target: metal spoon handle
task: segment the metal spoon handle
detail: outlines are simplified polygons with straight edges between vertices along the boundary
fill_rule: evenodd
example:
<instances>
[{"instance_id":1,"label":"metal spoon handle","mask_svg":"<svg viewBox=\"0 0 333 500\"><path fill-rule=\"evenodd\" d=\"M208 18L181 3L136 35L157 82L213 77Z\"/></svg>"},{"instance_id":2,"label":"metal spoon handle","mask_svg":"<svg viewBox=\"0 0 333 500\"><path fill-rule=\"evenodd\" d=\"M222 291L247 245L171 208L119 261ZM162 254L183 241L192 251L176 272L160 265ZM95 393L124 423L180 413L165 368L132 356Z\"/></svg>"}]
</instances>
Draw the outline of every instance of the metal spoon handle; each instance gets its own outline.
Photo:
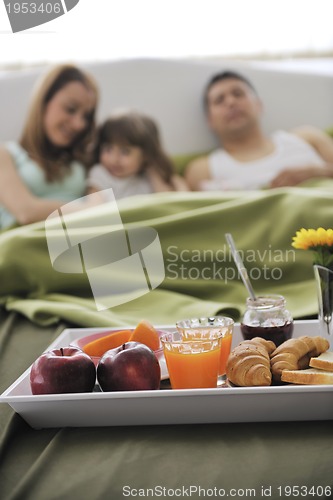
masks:
<instances>
[{"instance_id":1,"label":"metal spoon handle","mask_svg":"<svg viewBox=\"0 0 333 500\"><path fill-rule=\"evenodd\" d=\"M230 233L226 233L225 236L231 251L234 260L240 275L245 286L252 300L256 300L256 296L251 283L249 279L247 271L241 258L237 250L232 236Z\"/></svg>"}]
</instances>

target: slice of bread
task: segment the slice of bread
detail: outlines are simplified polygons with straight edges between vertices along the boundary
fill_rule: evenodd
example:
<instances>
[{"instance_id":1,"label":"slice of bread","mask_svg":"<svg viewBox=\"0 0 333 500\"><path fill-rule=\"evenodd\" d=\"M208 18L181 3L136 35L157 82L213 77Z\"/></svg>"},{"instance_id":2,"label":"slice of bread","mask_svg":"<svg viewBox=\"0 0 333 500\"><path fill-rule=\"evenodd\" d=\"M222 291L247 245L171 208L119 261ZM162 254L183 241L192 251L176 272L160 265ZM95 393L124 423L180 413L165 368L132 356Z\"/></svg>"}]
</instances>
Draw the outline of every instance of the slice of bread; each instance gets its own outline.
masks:
<instances>
[{"instance_id":1,"label":"slice of bread","mask_svg":"<svg viewBox=\"0 0 333 500\"><path fill-rule=\"evenodd\" d=\"M294 384L317 385L333 385L333 372L329 371L315 369L313 368L302 370L282 370L281 381Z\"/></svg>"},{"instance_id":2,"label":"slice of bread","mask_svg":"<svg viewBox=\"0 0 333 500\"><path fill-rule=\"evenodd\" d=\"M333 353L332 351L328 351L326 352L321 354L320 356L311 358L309 363L310 367L328 371L333 372Z\"/></svg>"}]
</instances>

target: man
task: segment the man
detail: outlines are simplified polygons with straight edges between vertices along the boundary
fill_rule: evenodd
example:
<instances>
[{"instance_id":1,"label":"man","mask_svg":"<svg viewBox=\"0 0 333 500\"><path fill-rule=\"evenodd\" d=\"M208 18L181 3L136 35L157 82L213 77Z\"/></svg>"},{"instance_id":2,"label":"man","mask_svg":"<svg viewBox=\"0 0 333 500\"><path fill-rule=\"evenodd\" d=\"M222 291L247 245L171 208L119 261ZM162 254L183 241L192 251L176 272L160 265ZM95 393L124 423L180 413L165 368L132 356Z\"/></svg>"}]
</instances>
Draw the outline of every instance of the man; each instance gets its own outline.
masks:
<instances>
[{"instance_id":1,"label":"man","mask_svg":"<svg viewBox=\"0 0 333 500\"><path fill-rule=\"evenodd\" d=\"M327 134L313 127L301 127L290 132L278 131L268 138L262 130L260 121L263 108L262 103L253 86L245 77L231 70L215 75L207 85L205 93L205 108L209 126L218 137L221 147L206 157L201 157L191 162L186 169L185 177L192 190L226 189L256 189L268 187L294 186L313 177L333 177L333 141Z\"/></svg>"}]
</instances>

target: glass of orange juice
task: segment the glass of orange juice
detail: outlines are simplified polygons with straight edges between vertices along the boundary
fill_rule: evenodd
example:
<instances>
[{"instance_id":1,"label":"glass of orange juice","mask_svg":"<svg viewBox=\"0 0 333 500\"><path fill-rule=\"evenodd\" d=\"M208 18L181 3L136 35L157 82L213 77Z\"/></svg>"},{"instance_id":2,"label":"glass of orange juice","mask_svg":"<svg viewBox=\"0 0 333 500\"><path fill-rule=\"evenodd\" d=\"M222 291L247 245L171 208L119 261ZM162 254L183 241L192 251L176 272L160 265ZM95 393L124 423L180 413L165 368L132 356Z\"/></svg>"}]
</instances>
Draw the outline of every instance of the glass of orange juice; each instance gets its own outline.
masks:
<instances>
[{"instance_id":1,"label":"glass of orange juice","mask_svg":"<svg viewBox=\"0 0 333 500\"><path fill-rule=\"evenodd\" d=\"M201 317L182 320L176 323L177 330L178 330L184 340L208 339L221 336L221 346L219 372L219 382L223 382L226 377L226 365L231 349L234 321L232 318L224 316L215 316L213 317Z\"/></svg>"},{"instance_id":2,"label":"glass of orange juice","mask_svg":"<svg viewBox=\"0 0 333 500\"><path fill-rule=\"evenodd\" d=\"M167 333L160 338L162 343L172 389L214 388L217 388L218 375L220 363L221 337L193 340L187 340L182 338L179 332Z\"/></svg>"}]
</instances>

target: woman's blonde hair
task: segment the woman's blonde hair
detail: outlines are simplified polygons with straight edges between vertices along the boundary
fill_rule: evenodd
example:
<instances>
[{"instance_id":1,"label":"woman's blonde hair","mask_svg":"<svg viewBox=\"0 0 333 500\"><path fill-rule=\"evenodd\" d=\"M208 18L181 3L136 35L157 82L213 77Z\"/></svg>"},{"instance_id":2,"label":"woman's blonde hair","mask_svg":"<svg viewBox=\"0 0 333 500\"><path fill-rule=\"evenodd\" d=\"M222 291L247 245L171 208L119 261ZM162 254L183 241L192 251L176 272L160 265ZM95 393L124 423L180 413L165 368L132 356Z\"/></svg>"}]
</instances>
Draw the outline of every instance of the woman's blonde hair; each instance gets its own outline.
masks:
<instances>
[{"instance_id":1,"label":"woman's blonde hair","mask_svg":"<svg viewBox=\"0 0 333 500\"><path fill-rule=\"evenodd\" d=\"M64 176L72 160L77 160L87 167L91 162L91 153L89 156L89 146L91 145L95 131L95 113L98 97L98 89L96 84L92 77L75 66L66 64L57 66L48 73L41 82L32 99L25 125L21 136L20 143L24 149L28 152L29 156L37 162L45 172L46 179L51 182ZM75 140L68 148L56 148L48 139L44 127L44 115L46 106L56 93L71 82L79 82L94 93L96 97L96 104L89 118L88 124L86 128Z\"/></svg>"},{"instance_id":2,"label":"woman's blonde hair","mask_svg":"<svg viewBox=\"0 0 333 500\"><path fill-rule=\"evenodd\" d=\"M136 146L142 149L144 160L142 167L142 171L151 166L157 169L163 180L170 183L174 170L172 162L163 149L158 128L154 120L146 115L133 111L129 111L110 116L99 128L97 135L97 142L95 150L95 162L99 163L102 147L108 144L116 144Z\"/></svg>"}]
</instances>

